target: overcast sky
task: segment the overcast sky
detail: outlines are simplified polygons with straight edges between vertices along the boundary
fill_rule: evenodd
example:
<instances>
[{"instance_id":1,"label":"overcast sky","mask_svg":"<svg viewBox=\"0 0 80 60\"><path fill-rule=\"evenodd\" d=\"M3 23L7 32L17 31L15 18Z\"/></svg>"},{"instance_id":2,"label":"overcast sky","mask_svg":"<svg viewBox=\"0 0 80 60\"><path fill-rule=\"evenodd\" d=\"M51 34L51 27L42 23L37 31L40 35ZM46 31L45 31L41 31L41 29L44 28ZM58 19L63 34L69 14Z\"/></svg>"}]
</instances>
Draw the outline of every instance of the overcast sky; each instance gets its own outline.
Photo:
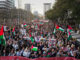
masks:
<instances>
[{"instance_id":1,"label":"overcast sky","mask_svg":"<svg viewBox=\"0 0 80 60\"><path fill-rule=\"evenodd\" d=\"M20 0L22 10L23 8L24 10L24 4L26 3L30 3L31 5L31 10L32 12L37 11L38 11L38 13L43 15L44 13L44 8L43 3L52 3L52 6L55 2L55 0ZM16 7L18 7L18 2L17 1L19 0L15 0Z\"/></svg>"}]
</instances>

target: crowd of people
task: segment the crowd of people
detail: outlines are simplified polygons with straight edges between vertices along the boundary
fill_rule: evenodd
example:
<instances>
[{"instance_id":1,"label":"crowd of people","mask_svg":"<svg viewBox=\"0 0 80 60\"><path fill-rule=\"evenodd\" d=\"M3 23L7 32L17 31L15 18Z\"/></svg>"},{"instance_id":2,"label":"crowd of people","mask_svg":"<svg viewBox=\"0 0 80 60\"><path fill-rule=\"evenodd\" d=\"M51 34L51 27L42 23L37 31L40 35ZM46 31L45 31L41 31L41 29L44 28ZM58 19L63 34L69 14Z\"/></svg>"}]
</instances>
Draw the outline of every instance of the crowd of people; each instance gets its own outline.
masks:
<instances>
[{"instance_id":1,"label":"crowd of people","mask_svg":"<svg viewBox=\"0 0 80 60\"><path fill-rule=\"evenodd\" d=\"M65 32L59 31L58 30L54 33L56 34L53 34L54 28L53 26L51 30L51 27L50 26L48 27L44 26L46 27L41 26L37 31L35 28L28 27L30 28L23 27L19 27L15 26L15 33L11 31L14 30L9 27L8 26L6 31L4 31L4 35L6 40L6 46L2 46L4 45L0 44L0 56L21 56L29 58L33 58L46 57L74 57L79 59L80 57L80 46L76 40L77 39L71 38L69 41L68 38L67 33L65 29ZM38 50L37 51L33 51L31 47L32 46L38 47ZM32 38L33 36L34 42L32 42L29 35L31 32L32 37L31 35ZM46 30L47 29L49 30Z\"/></svg>"}]
</instances>

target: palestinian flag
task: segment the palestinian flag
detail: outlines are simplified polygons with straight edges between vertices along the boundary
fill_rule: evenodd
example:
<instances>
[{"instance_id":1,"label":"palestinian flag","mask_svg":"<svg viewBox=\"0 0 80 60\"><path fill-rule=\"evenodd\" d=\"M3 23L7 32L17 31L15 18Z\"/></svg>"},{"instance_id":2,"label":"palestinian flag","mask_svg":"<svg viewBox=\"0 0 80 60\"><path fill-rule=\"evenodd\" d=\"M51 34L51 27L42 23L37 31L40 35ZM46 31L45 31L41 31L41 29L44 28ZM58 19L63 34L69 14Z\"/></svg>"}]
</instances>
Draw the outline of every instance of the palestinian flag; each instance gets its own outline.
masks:
<instances>
[{"instance_id":1,"label":"palestinian flag","mask_svg":"<svg viewBox=\"0 0 80 60\"><path fill-rule=\"evenodd\" d=\"M32 37L30 37L32 44L34 42L34 38Z\"/></svg>"},{"instance_id":2,"label":"palestinian flag","mask_svg":"<svg viewBox=\"0 0 80 60\"><path fill-rule=\"evenodd\" d=\"M72 28L69 24L68 26L68 30L71 32L72 32Z\"/></svg>"},{"instance_id":3,"label":"palestinian flag","mask_svg":"<svg viewBox=\"0 0 80 60\"><path fill-rule=\"evenodd\" d=\"M0 44L4 45L5 47L6 43L4 35L4 32L3 25L0 31Z\"/></svg>"},{"instance_id":4,"label":"palestinian flag","mask_svg":"<svg viewBox=\"0 0 80 60\"><path fill-rule=\"evenodd\" d=\"M53 34L57 33L56 32L56 28L54 28L54 30Z\"/></svg>"},{"instance_id":5,"label":"palestinian flag","mask_svg":"<svg viewBox=\"0 0 80 60\"><path fill-rule=\"evenodd\" d=\"M54 29L53 34L55 34L57 29L59 29L59 26L55 24L55 28Z\"/></svg>"},{"instance_id":6,"label":"palestinian flag","mask_svg":"<svg viewBox=\"0 0 80 60\"><path fill-rule=\"evenodd\" d=\"M47 53L49 54L45 57L50 57L50 53Z\"/></svg>"},{"instance_id":7,"label":"palestinian flag","mask_svg":"<svg viewBox=\"0 0 80 60\"><path fill-rule=\"evenodd\" d=\"M72 37L71 33L72 31L72 27L68 25L68 26L67 32L68 38L69 41Z\"/></svg>"},{"instance_id":8,"label":"palestinian flag","mask_svg":"<svg viewBox=\"0 0 80 60\"><path fill-rule=\"evenodd\" d=\"M57 32L55 31L58 30L64 32L64 29L60 27L57 25L56 26L54 29L54 32L53 33Z\"/></svg>"},{"instance_id":9,"label":"palestinian flag","mask_svg":"<svg viewBox=\"0 0 80 60\"><path fill-rule=\"evenodd\" d=\"M29 36L31 40L32 44L34 41L34 37L33 39L31 32L31 28L29 31Z\"/></svg>"},{"instance_id":10,"label":"palestinian flag","mask_svg":"<svg viewBox=\"0 0 80 60\"><path fill-rule=\"evenodd\" d=\"M54 26L57 28L55 29L59 29L59 26L58 25Z\"/></svg>"},{"instance_id":11,"label":"palestinian flag","mask_svg":"<svg viewBox=\"0 0 80 60\"><path fill-rule=\"evenodd\" d=\"M32 37L31 33L29 33L29 37Z\"/></svg>"},{"instance_id":12,"label":"palestinian flag","mask_svg":"<svg viewBox=\"0 0 80 60\"><path fill-rule=\"evenodd\" d=\"M13 33L14 36L15 34L15 26L12 31Z\"/></svg>"},{"instance_id":13,"label":"palestinian flag","mask_svg":"<svg viewBox=\"0 0 80 60\"><path fill-rule=\"evenodd\" d=\"M72 37L71 33L70 32L69 30L67 33L68 35L68 39L66 40L70 40Z\"/></svg>"},{"instance_id":14,"label":"palestinian flag","mask_svg":"<svg viewBox=\"0 0 80 60\"><path fill-rule=\"evenodd\" d=\"M33 44L31 47L32 51L38 51L38 47L34 47Z\"/></svg>"},{"instance_id":15,"label":"palestinian flag","mask_svg":"<svg viewBox=\"0 0 80 60\"><path fill-rule=\"evenodd\" d=\"M59 28L58 30L64 32L64 29L60 27Z\"/></svg>"},{"instance_id":16,"label":"palestinian flag","mask_svg":"<svg viewBox=\"0 0 80 60\"><path fill-rule=\"evenodd\" d=\"M26 25L28 24L24 24L24 27L28 26Z\"/></svg>"}]
</instances>

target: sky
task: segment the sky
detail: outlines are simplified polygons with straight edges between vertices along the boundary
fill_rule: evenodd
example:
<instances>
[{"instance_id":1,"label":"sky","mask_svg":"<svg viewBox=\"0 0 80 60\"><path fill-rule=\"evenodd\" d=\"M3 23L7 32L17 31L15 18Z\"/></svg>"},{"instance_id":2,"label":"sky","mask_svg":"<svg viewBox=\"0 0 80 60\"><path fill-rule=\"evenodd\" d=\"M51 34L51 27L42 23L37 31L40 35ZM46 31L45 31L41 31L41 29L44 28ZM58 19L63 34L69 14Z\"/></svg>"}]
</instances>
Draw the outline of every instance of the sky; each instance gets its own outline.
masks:
<instances>
[{"instance_id":1,"label":"sky","mask_svg":"<svg viewBox=\"0 0 80 60\"><path fill-rule=\"evenodd\" d=\"M51 3L52 5L52 7L55 2L55 0L19 0L21 5L20 4L20 8L24 9L24 4L28 4L27 3L31 4L31 10L33 14L34 11L38 11L39 14L44 15L44 5L42 4L47 3ZM18 7L18 0L15 0L15 6Z\"/></svg>"}]
</instances>

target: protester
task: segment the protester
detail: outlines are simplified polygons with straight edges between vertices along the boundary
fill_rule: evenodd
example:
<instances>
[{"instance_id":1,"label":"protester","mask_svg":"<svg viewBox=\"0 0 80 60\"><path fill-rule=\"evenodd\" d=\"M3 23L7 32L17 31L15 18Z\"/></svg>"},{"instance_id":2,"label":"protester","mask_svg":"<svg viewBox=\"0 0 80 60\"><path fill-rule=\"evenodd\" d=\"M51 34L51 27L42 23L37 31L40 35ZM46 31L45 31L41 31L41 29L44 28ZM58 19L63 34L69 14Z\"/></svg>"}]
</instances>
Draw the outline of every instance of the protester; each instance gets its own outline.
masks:
<instances>
[{"instance_id":1,"label":"protester","mask_svg":"<svg viewBox=\"0 0 80 60\"><path fill-rule=\"evenodd\" d=\"M6 41L6 44L3 48L3 46L1 43L0 46L1 56L21 56L29 58L33 58L46 57L71 57L80 58L80 46L79 44L75 44L77 43L75 39L75 42L71 37L69 41L68 38L66 31L67 33L67 30L63 31L65 32L59 31L61 29L56 29L56 31L53 35L53 31L52 29L56 27L48 27L51 25L46 25L48 26L47 28L45 24L42 26L41 24L40 27L36 27L36 30L35 28L27 27L29 28L23 27L19 27L19 29L16 25L15 28L16 29L12 31L8 26L8 29L4 29L7 31L4 33ZM15 35L14 33L15 31ZM31 27L31 24L30 25Z\"/></svg>"}]
</instances>

